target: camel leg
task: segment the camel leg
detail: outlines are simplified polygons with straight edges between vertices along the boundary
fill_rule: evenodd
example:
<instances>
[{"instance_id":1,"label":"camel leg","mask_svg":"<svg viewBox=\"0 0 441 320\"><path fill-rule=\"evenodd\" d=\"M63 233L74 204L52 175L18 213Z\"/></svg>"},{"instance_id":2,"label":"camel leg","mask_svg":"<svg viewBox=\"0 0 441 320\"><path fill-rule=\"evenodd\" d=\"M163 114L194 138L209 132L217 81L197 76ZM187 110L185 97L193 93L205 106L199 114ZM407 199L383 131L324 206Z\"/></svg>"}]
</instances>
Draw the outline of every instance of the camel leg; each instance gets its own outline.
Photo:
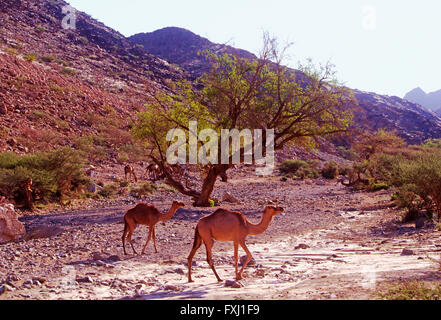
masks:
<instances>
[{"instance_id":1,"label":"camel leg","mask_svg":"<svg viewBox=\"0 0 441 320\"><path fill-rule=\"evenodd\" d=\"M128 232L128 228L127 223L125 223L124 232L123 231L122 241L123 245L124 255L127 255L126 250L125 243L125 239Z\"/></svg>"},{"instance_id":2,"label":"camel leg","mask_svg":"<svg viewBox=\"0 0 441 320\"><path fill-rule=\"evenodd\" d=\"M234 241L234 255L235 269L235 273L237 279L238 277L238 246L239 246L238 242Z\"/></svg>"},{"instance_id":3,"label":"camel leg","mask_svg":"<svg viewBox=\"0 0 441 320\"><path fill-rule=\"evenodd\" d=\"M128 234L128 237L127 238L133 250L134 254L138 254L135 249L132 241L132 236L134 229L133 231L130 227Z\"/></svg>"},{"instance_id":4,"label":"camel leg","mask_svg":"<svg viewBox=\"0 0 441 320\"><path fill-rule=\"evenodd\" d=\"M212 257L212 248L214 244L214 242L211 238L209 239L204 239L204 243L206 247L207 261L210 267L213 271L218 281L218 282L222 282L222 280L217 273L215 269Z\"/></svg>"},{"instance_id":5,"label":"camel leg","mask_svg":"<svg viewBox=\"0 0 441 320\"><path fill-rule=\"evenodd\" d=\"M251 260L252 259L252 255L250 251L248 249L246 245L244 240L243 240L239 242L242 248L243 248L247 255L246 260L241 269L239 273L236 277L236 280L240 280L242 279L242 275L243 271L248 264Z\"/></svg>"},{"instance_id":6,"label":"camel leg","mask_svg":"<svg viewBox=\"0 0 441 320\"><path fill-rule=\"evenodd\" d=\"M195 232L195 237L193 247L187 259L188 261L188 282L193 282L191 275L191 273L192 261L195 254L202 244L202 239L199 234L197 228Z\"/></svg>"},{"instance_id":7,"label":"camel leg","mask_svg":"<svg viewBox=\"0 0 441 320\"><path fill-rule=\"evenodd\" d=\"M155 230L155 226L153 226L152 229L153 237L153 241L155 252L155 253L159 253L158 252L156 245L156 237Z\"/></svg>"},{"instance_id":8,"label":"camel leg","mask_svg":"<svg viewBox=\"0 0 441 320\"><path fill-rule=\"evenodd\" d=\"M144 254L147 246L152 236L152 229L153 228L149 227L149 231L146 243L145 244L142 251L142 254Z\"/></svg>"}]
</instances>

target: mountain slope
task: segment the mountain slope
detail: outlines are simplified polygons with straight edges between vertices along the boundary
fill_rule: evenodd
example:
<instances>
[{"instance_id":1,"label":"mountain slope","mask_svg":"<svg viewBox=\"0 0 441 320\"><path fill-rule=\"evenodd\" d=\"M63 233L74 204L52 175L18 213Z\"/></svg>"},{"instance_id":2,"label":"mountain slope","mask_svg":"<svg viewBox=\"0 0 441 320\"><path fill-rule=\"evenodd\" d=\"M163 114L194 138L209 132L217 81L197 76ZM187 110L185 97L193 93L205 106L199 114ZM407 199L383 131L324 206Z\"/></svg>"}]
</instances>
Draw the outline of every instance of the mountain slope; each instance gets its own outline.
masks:
<instances>
[{"instance_id":1,"label":"mountain slope","mask_svg":"<svg viewBox=\"0 0 441 320\"><path fill-rule=\"evenodd\" d=\"M143 109L144 104L150 100L149 91L168 91L167 85L172 81L186 77L184 72L162 60L147 53L139 46L133 45L122 35L82 12L78 12L75 31L62 29L63 14L61 9L68 4L62 0L55 1L1 0L0 8L0 150L29 151L58 145L71 144L74 138L90 133L98 133L109 127L106 123L98 123L101 117L114 121L114 126L122 131L129 123L135 112ZM36 140L48 142L41 145ZM109 146L113 143L105 141Z\"/></svg>"},{"instance_id":2,"label":"mountain slope","mask_svg":"<svg viewBox=\"0 0 441 320\"><path fill-rule=\"evenodd\" d=\"M407 93L404 97L404 99L417 103L431 110L436 111L441 111L441 90L435 91L436 92L426 93L425 91L418 87L418 88L414 89Z\"/></svg>"},{"instance_id":3,"label":"mountain slope","mask_svg":"<svg viewBox=\"0 0 441 320\"><path fill-rule=\"evenodd\" d=\"M441 138L441 117L415 103L395 97L385 96L353 89L354 94L358 101L359 105L355 112L355 119L354 128L372 130L383 128L390 130L396 130L398 134L404 138L410 143L420 143L429 138ZM129 38L132 43L144 46L145 50L183 68L194 77L199 76L210 68L209 62L203 59L197 52L204 50L211 50L218 53L224 52L238 55L245 58L252 59L257 58L252 53L227 46L213 43L185 29L169 27L150 33L137 34Z\"/></svg>"}]
</instances>

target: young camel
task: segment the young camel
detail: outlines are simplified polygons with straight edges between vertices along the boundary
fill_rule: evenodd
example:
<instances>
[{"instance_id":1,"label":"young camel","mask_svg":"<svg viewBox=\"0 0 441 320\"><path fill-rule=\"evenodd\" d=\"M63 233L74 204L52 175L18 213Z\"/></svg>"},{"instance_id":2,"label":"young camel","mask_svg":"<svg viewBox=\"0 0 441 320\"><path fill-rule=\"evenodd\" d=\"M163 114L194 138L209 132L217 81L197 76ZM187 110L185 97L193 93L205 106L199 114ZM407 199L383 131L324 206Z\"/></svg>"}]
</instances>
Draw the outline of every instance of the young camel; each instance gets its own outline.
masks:
<instances>
[{"instance_id":1,"label":"young camel","mask_svg":"<svg viewBox=\"0 0 441 320\"><path fill-rule=\"evenodd\" d=\"M137 182L137 179L134 168L132 166L128 165L127 166L126 165L124 169L125 175L125 179L127 182L127 175L129 175L129 181L133 175L135 182Z\"/></svg>"},{"instance_id":2,"label":"young camel","mask_svg":"<svg viewBox=\"0 0 441 320\"><path fill-rule=\"evenodd\" d=\"M215 240L220 241L234 241L234 252L236 280L242 279L242 272L252 258L252 256L245 243L245 240L248 235L258 235L263 233L268 227L275 215L284 211L282 207L266 206L262 218L259 224L253 224L249 222L243 213L224 209L218 209L212 214L200 219L196 227L193 247L188 258L188 281L193 282L191 275L192 260L196 252L203 243L205 244L207 257L207 261L214 273L218 281L222 282L215 269L212 258L212 248ZM238 273L238 248L239 244L247 254L247 259Z\"/></svg>"},{"instance_id":3,"label":"young camel","mask_svg":"<svg viewBox=\"0 0 441 320\"><path fill-rule=\"evenodd\" d=\"M163 214L153 205L144 203L140 203L133 208L127 211L124 217L125 224L122 239L123 244L124 254L127 255L125 245L126 236L132 248L134 253L137 254L132 242L132 235L137 225L145 225L149 226L149 232L146 244L143 246L142 254L144 254L147 246L151 238L153 237L153 241L155 253L158 253L156 246L155 226L158 222L162 221L166 221L170 220L178 209L184 207L184 203L176 201L174 201L171 207L167 213Z\"/></svg>"}]
</instances>

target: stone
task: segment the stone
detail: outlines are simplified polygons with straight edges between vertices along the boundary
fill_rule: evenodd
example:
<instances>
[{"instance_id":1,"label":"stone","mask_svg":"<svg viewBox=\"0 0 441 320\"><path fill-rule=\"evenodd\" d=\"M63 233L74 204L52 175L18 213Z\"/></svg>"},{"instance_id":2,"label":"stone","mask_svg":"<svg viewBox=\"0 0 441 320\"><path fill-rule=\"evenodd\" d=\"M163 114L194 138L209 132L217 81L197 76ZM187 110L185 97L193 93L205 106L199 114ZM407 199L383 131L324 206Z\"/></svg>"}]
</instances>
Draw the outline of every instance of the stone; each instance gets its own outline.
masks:
<instances>
[{"instance_id":1,"label":"stone","mask_svg":"<svg viewBox=\"0 0 441 320\"><path fill-rule=\"evenodd\" d=\"M93 252L91 255L92 260L95 261L102 261L106 259L100 254L102 253L97 252Z\"/></svg>"},{"instance_id":2,"label":"stone","mask_svg":"<svg viewBox=\"0 0 441 320\"><path fill-rule=\"evenodd\" d=\"M311 247L307 245L302 243L302 244L297 245L295 248L295 250L303 249L307 249Z\"/></svg>"},{"instance_id":3,"label":"stone","mask_svg":"<svg viewBox=\"0 0 441 320\"><path fill-rule=\"evenodd\" d=\"M86 190L91 193L96 193L98 188L97 186L98 185L94 183L90 183L86 185Z\"/></svg>"},{"instance_id":4,"label":"stone","mask_svg":"<svg viewBox=\"0 0 441 320\"><path fill-rule=\"evenodd\" d=\"M243 286L239 282L231 280L226 280L225 283L225 287L238 288L242 288Z\"/></svg>"},{"instance_id":5,"label":"stone","mask_svg":"<svg viewBox=\"0 0 441 320\"><path fill-rule=\"evenodd\" d=\"M23 224L19 221L13 205L11 204L0 205L0 243L4 243L17 240L27 232Z\"/></svg>"},{"instance_id":6,"label":"stone","mask_svg":"<svg viewBox=\"0 0 441 320\"><path fill-rule=\"evenodd\" d=\"M80 277L76 278L76 281L79 283L93 283L93 279L89 276L85 276L87 277Z\"/></svg>"},{"instance_id":7,"label":"stone","mask_svg":"<svg viewBox=\"0 0 441 320\"><path fill-rule=\"evenodd\" d=\"M413 250L407 249L403 249L401 255L404 256L413 255L415 254Z\"/></svg>"},{"instance_id":8,"label":"stone","mask_svg":"<svg viewBox=\"0 0 441 320\"><path fill-rule=\"evenodd\" d=\"M245 255L243 256L241 256L239 264L240 265L242 266L245 262L247 258L247 256ZM257 265L256 264L256 262L254 258L252 258L249 262L247 266Z\"/></svg>"},{"instance_id":9,"label":"stone","mask_svg":"<svg viewBox=\"0 0 441 320\"><path fill-rule=\"evenodd\" d=\"M425 221L426 220L425 217L418 217L417 219L416 217L415 223L415 227L416 229L420 229L424 227Z\"/></svg>"},{"instance_id":10,"label":"stone","mask_svg":"<svg viewBox=\"0 0 441 320\"><path fill-rule=\"evenodd\" d=\"M178 274L183 275L185 274L182 268L178 268L173 271Z\"/></svg>"},{"instance_id":11,"label":"stone","mask_svg":"<svg viewBox=\"0 0 441 320\"><path fill-rule=\"evenodd\" d=\"M112 255L110 256L109 256L108 260L113 262L117 262L123 260L117 255Z\"/></svg>"},{"instance_id":12,"label":"stone","mask_svg":"<svg viewBox=\"0 0 441 320\"><path fill-rule=\"evenodd\" d=\"M164 290L169 291L180 291L180 288L176 286L172 285L168 285L164 287Z\"/></svg>"},{"instance_id":13,"label":"stone","mask_svg":"<svg viewBox=\"0 0 441 320\"><path fill-rule=\"evenodd\" d=\"M4 115L7 114L8 110L6 106L2 104L0 104L0 115Z\"/></svg>"},{"instance_id":14,"label":"stone","mask_svg":"<svg viewBox=\"0 0 441 320\"><path fill-rule=\"evenodd\" d=\"M63 228L56 226L45 226L41 225L35 227L28 231L25 237L24 238L25 240L38 239L52 238L62 233L64 230Z\"/></svg>"},{"instance_id":15,"label":"stone","mask_svg":"<svg viewBox=\"0 0 441 320\"><path fill-rule=\"evenodd\" d=\"M230 194L229 193L225 193L222 199L223 202L235 203L239 203L240 201L236 198Z\"/></svg>"}]
</instances>

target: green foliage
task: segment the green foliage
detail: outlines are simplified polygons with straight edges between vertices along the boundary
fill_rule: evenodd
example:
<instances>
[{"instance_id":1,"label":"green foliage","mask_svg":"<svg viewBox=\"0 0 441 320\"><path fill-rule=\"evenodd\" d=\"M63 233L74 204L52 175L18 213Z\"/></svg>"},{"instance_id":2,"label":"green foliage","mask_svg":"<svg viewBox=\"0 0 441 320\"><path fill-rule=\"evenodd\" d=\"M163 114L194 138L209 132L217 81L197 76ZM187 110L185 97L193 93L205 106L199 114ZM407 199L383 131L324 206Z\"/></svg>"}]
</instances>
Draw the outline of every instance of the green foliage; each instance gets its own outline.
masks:
<instances>
[{"instance_id":1,"label":"green foliage","mask_svg":"<svg viewBox=\"0 0 441 320\"><path fill-rule=\"evenodd\" d=\"M339 156L345 159L352 161L356 160L358 157L358 156L354 151L343 146L338 146L337 149Z\"/></svg>"},{"instance_id":2,"label":"green foliage","mask_svg":"<svg viewBox=\"0 0 441 320\"><path fill-rule=\"evenodd\" d=\"M105 198L111 198L118 190L118 189L117 185L113 184L108 184L110 185L107 185L98 190L98 193L97 191L98 196Z\"/></svg>"},{"instance_id":3,"label":"green foliage","mask_svg":"<svg viewBox=\"0 0 441 320\"><path fill-rule=\"evenodd\" d=\"M6 53L11 54L9 55L14 55L14 56L18 55L19 52L18 51L16 48L8 47L4 49Z\"/></svg>"},{"instance_id":4,"label":"green foliage","mask_svg":"<svg viewBox=\"0 0 441 320\"><path fill-rule=\"evenodd\" d=\"M54 56L50 55L46 55L41 57L41 61L45 63L49 63L53 62L56 58Z\"/></svg>"},{"instance_id":5,"label":"green foliage","mask_svg":"<svg viewBox=\"0 0 441 320\"><path fill-rule=\"evenodd\" d=\"M86 44L90 41L85 37L80 37L80 41L84 44Z\"/></svg>"},{"instance_id":6,"label":"green foliage","mask_svg":"<svg viewBox=\"0 0 441 320\"><path fill-rule=\"evenodd\" d=\"M378 290L377 295L380 299L391 300L441 300L441 284L437 283L429 283L431 282L412 280L414 281L405 281L398 283L393 283L389 284L385 290Z\"/></svg>"},{"instance_id":7,"label":"green foliage","mask_svg":"<svg viewBox=\"0 0 441 320\"><path fill-rule=\"evenodd\" d=\"M23 58L27 61L31 62L35 61L38 57L38 55L34 53L30 52L31 53L27 53L26 56L25 54Z\"/></svg>"},{"instance_id":8,"label":"green foliage","mask_svg":"<svg viewBox=\"0 0 441 320\"><path fill-rule=\"evenodd\" d=\"M153 183L146 183L134 188L130 191L130 194L135 197L140 198L145 197L151 194L155 191L157 190L157 186Z\"/></svg>"},{"instance_id":9,"label":"green foliage","mask_svg":"<svg viewBox=\"0 0 441 320\"><path fill-rule=\"evenodd\" d=\"M47 29L43 26L38 26L34 29L36 29L36 31L42 33L40 32L45 32L46 30Z\"/></svg>"},{"instance_id":10,"label":"green foliage","mask_svg":"<svg viewBox=\"0 0 441 320\"><path fill-rule=\"evenodd\" d=\"M209 201L210 207L215 207L215 201L211 199Z\"/></svg>"},{"instance_id":11,"label":"green foliage","mask_svg":"<svg viewBox=\"0 0 441 320\"><path fill-rule=\"evenodd\" d=\"M293 175L297 173L297 172L300 168L308 166L308 164L306 161L300 160L286 160L282 162L279 167L279 171L283 174L289 175Z\"/></svg>"},{"instance_id":12,"label":"green foliage","mask_svg":"<svg viewBox=\"0 0 441 320\"><path fill-rule=\"evenodd\" d=\"M374 191L372 192L383 190L387 190L389 189L389 185L383 182L379 182L381 183L374 183L371 185L370 186L370 191Z\"/></svg>"},{"instance_id":13,"label":"green foliage","mask_svg":"<svg viewBox=\"0 0 441 320\"><path fill-rule=\"evenodd\" d=\"M321 171L322 176L326 179L334 179L338 176L339 172L338 170L339 170L338 164L334 161L327 161Z\"/></svg>"},{"instance_id":14,"label":"green foliage","mask_svg":"<svg viewBox=\"0 0 441 320\"><path fill-rule=\"evenodd\" d=\"M53 151L43 152L21 156L11 152L5 153L0 153L0 193L8 198L19 197L22 191L23 185L30 177L33 181L32 187L36 195L42 200L50 200L59 199L66 195L79 191L89 180L84 176L84 164L78 153L69 147L65 147Z\"/></svg>"},{"instance_id":15,"label":"green foliage","mask_svg":"<svg viewBox=\"0 0 441 320\"><path fill-rule=\"evenodd\" d=\"M77 74L77 71L73 69L66 67L62 67L61 72L62 74L67 75L73 75Z\"/></svg>"}]
</instances>

